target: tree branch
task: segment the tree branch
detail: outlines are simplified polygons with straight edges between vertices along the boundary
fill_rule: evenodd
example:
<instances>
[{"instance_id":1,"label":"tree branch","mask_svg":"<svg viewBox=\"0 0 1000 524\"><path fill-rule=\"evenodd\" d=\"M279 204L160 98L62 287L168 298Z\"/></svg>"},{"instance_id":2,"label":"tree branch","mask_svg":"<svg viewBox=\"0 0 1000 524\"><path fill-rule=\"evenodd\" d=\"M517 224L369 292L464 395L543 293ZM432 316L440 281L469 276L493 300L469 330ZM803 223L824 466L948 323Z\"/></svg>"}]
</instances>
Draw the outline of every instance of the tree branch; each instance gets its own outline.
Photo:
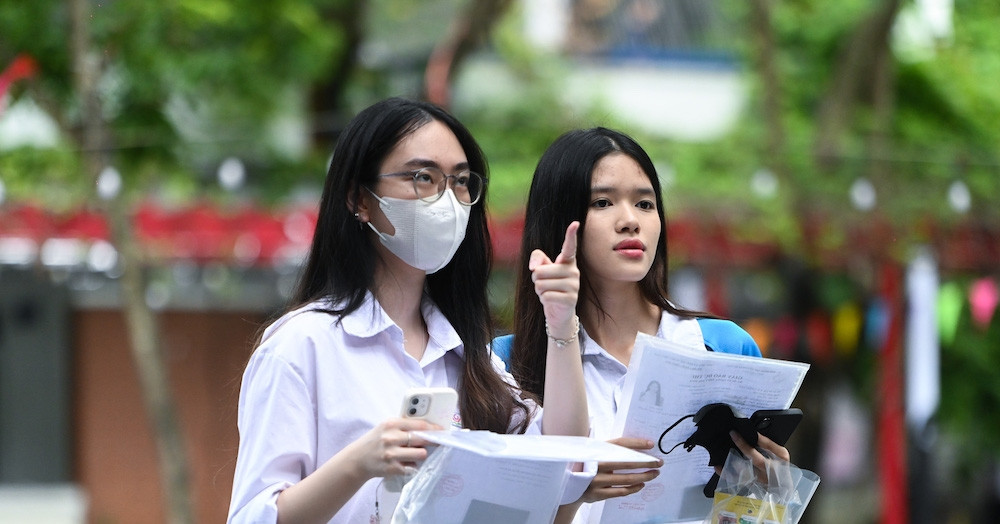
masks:
<instances>
[{"instance_id":1,"label":"tree branch","mask_svg":"<svg viewBox=\"0 0 1000 524\"><path fill-rule=\"evenodd\" d=\"M466 10L453 21L448 36L436 46L429 57L425 73L425 95L428 100L444 107L449 106L451 99L450 84L461 64L470 52L487 40L493 29L499 20L512 4L512 0L482 0L469 2Z\"/></svg>"},{"instance_id":2,"label":"tree branch","mask_svg":"<svg viewBox=\"0 0 1000 524\"><path fill-rule=\"evenodd\" d=\"M871 88L878 53L872 51L888 47L892 25L900 8L901 0L886 0L861 23L846 41L842 52L834 69L832 84L821 102L814 153L819 164L828 164L840 155L839 138L848 124L849 118L864 89Z\"/></svg>"}]
</instances>

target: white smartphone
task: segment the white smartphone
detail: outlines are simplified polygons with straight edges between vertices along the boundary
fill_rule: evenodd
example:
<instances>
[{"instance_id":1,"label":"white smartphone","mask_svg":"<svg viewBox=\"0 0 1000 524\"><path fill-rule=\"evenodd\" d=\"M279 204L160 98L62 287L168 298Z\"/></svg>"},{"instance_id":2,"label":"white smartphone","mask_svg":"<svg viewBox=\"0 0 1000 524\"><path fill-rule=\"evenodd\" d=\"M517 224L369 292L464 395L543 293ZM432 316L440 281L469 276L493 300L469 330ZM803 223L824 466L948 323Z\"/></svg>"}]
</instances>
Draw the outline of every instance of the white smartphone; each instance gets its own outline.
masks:
<instances>
[{"instance_id":1,"label":"white smartphone","mask_svg":"<svg viewBox=\"0 0 1000 524\"><path fill-rule=\"evenodd\" d=\"M404 396L400 415L405 418L422 419L437 425L446 430L454 429L452 422L456 411L458 398L457 393L453 388L445 387L426 387L422 388L410 388ZM390 492L400 492L404 484L415 476L415 472L409 474L385 477L383 483L386 490Z\"/></svg>"},{"instance_id":2,"label":"white smartphone","mask_svg":"<svg viewBox=\"0 0 1000 524\"><path fill-rule=\"evenodd\" d=\"M404 397L400 415L405 418L413 418L425 420L439 426L443 429L452 429L452 422L456 410L458 397L456 391L449 387L428 387L424 388L410 388Z\"/></svg>"}]
</instances>

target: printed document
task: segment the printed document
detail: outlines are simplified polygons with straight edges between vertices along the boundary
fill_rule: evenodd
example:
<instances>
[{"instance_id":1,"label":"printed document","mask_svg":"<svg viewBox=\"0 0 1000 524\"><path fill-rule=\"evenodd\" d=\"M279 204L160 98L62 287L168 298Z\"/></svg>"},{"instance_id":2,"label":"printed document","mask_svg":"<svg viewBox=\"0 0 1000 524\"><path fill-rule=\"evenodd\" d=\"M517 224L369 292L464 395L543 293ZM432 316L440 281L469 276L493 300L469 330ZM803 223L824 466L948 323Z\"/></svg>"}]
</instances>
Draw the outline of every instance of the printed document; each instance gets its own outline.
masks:
<instances>
[{"instance_id":1,"label":"printed document","mask_svg":"<svg viewBox=\"0 0 1000 524\"><path fill-rule=\"evenodd\" d=\"M485 431L421 431L414 434L439 445L429 456L416 475L404 488L392 519L392 523L475 524L547 524L551 522L560 503L568 476L567 466L573 462L628 461L655 463L655 458L620 446L584 437L533 435L502 435Z\"/></svg>"},{"instance_id":2,"label":"printed document","mask_svg":"<svg viewBox=\"0 0 1000 524\"><path fill-rule=\"evenodd\" d=\"M748 417L756 410L789 408L802 383L809 366L802 363L713 352L681 346L672 342L640 333L637 337L623 387L622 404L618 407L613 434L648 439L657 443L665 430L683 417L694 414L706 404L722 402L732 406L737 416ZM703 488L715 472L709 465L709 454L703 447L697 446L689 453L682 445L670 452L674 446L685 441L697 428L689 417L669 431L662 439L662 447L668 454L661 453L656 444L650 453L665 460L660 475L637 493L595 504L591 512L591 522L603 524L670 523L704 519L711 511L712 499L703 496Z\"/></svg>"}]
</instances>

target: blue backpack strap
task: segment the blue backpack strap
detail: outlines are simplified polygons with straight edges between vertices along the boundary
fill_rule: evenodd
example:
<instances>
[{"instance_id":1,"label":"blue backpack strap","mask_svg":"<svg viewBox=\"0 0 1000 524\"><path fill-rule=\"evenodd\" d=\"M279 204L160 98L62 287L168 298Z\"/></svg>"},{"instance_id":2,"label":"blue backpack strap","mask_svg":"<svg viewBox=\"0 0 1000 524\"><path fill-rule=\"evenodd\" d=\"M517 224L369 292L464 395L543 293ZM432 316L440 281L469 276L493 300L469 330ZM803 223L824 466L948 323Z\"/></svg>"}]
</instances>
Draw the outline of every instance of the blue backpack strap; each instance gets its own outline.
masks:
<instances>
[{"instance_id":1,"label":"blue backpack strap","mask_svg":"<svg viewBox=\"0 0 1000 524\"><path fill-rule=\"evenodd\" d=\"M701 329L706 347L713 351L750 356L761 357L761 352L755 340L740 326L729 320L705 318L698 318L697 320Z\"/></svg>"},{"instance_id":2,"label":"blue backpack strap","mask_svg":"<svg viewBox=\"0 0 1000 524\"><path fill-rule=\"evenodd\" d=\"M514 335L512 334L495 337L491 344L492 351L503 360L506 370L510 373L510 362Z\"/></svg>"}]
</instances>

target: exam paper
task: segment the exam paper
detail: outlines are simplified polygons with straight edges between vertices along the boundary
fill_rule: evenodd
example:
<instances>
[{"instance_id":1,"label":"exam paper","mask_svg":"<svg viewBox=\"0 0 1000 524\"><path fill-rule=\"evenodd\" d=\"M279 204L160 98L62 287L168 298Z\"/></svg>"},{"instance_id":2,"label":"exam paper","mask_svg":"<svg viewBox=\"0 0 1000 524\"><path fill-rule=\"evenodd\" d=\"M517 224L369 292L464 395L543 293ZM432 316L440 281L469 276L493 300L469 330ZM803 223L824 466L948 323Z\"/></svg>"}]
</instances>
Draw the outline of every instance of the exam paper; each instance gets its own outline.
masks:
<instances>
[{"instance_id":1,"label":"exam paper","mask_svg":"<svg viewBox=\"0 0 1000 524\"><path fill-rule=\"evenodd\" d=\"M436 444L462 449L488 457L512 459L528 459L538 461L581 462L593 461L608 462L642 462L655 463L656 459L646 454L603 441L585 437L571 436L500 434L487 431L415 431L415 435Z\"/></svg>"},{"instance_id":2,"label":"exam paper","mask_svg":"<svg viewBox=\"0 0 1000 524\"><path fill-rule=\"evenodd\" d=\"M706 404L720 402L730 404L740 417L747 417L759 409L785 409L790 407L808 369L808 364L772 359L741 356L689 348L653 336L638 334L623 388L623 401L617 412L613 434L648 439L657 443L663 431L683 417L693 414ZM649 453L664 460L660 475L637 493L595 504L591 511L591 522L603 524L666 523L704 519L711 510L712 499L705 497L702 489L715 470L708 466L709 454L698 445L689 453L682 445L665 455L655 446ZM662 448L667 451L688 438L697 429L690 418L681 422L662 438Z\"/></svg>"},{"instance_id":3,"label":"exam paper","mask_svg":"<svg viewBox=\"0 0 1000 524\"><path fill-rule=\"evenodd\" d=\"M487 457L464 449L443 446L431 453L414 478L404 486L399 503L393 515L392 524L550 524L554 518L567 478L567 462Z\"/></svg>"},{"instance_id":4,"label":"exam paper","mask_svg":"<svg viewBox=\"0 0 1000 524\"><path fill-rule=\"evenodd\" d=\"M626 448L586 437L535 435L504 435L483 431L464 431L419 431L416 435L439 445L430 455L413 479L404 487L392 520L393 524L550 524L555 515L568 477L567 466L572 462L603 461L656 462L656 458Z\"/></svg>"}]
</instances>

